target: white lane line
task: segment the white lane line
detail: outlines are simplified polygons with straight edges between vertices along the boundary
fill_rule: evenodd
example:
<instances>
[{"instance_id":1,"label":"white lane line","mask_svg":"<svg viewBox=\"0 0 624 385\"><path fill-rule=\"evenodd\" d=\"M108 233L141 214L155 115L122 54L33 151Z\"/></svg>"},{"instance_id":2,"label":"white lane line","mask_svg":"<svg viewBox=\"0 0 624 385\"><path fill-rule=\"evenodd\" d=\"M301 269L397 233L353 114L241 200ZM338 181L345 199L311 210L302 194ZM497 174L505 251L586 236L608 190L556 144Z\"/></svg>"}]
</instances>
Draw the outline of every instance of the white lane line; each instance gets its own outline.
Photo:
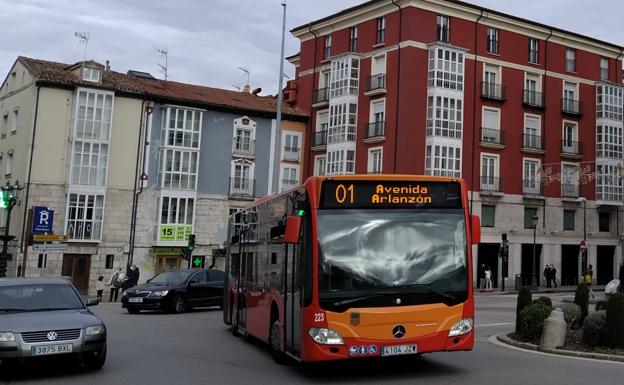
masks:
<instances>
[{"instance_id":1,"label":"white lane line","mask_svg":"<svg viewBox=\"0 0 624 385\"><path fill-rule=\"evenodd\" d=\"M495 345L518 351L521 351L526 353L547 356L554 358L564 358L578 360L594 362L599 362L607 364L615 364L624 365L624 362L603 360L583 357L578 357L563 355L553 354L539 351L535 351L521 348L509 345L501 342L497 340L497 335L493 335L489 338L489 342Z\"/></svg>"},{"instance_id":2,"label":"white lane line","mask_svg":"<svg viewBox=\"0 0 624 385\"><path fill-rule=\"evenodd\" d=\"M509 323L497 323L481 324L477 324L476 327L479 328L489 327L502 326L512 325L515 323L511 323L507 322Z\"/></svg>"}]
</instances>

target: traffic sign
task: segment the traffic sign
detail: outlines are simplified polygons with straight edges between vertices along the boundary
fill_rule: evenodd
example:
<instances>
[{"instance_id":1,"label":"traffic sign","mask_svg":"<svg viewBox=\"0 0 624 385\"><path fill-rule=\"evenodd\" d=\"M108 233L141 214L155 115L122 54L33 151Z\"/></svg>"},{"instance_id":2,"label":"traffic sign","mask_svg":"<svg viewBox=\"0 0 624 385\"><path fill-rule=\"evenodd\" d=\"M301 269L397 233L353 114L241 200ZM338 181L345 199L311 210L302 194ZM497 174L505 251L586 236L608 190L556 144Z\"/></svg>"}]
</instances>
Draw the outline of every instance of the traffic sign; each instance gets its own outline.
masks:
<instances>
[{"instance_id":1,"label":"traffic sign","mask_svg":"<svg viewBox=\"0 0 624 385\"><path fill-rule=\"evenodd\" d=\"M68 246L66 243L58 243L54 244L32 244L33 250L67 250Z\"/></svg>"},{"instance_id":2,"label":"traffic sign","mask_svg":"<svg viewBox=\"0 0 624 385\"><path fill-rule=\"evenodd\" d=\"M35 233L52 233L53 227L54 210L41 206L34 206L33 209L32 232Z\"/></svg>"},{"instance_id":3,"label":"traffic sign","mask_svg":"<svg viewBox=\"0 0 624 385\"><path fill-rule=\"evenodd\" d=\"M68 235L56 235L52 234L48 235L38 234L34 234L33 237L33 241L38 242L52 242L56 241L63 242L68 241L69 238Z\"/></svg>"},{"instance_id":4,"label":"traffic sign","mask_svg":"<svg viewBox=\"0 0 624 385\"><path fill-rule=\"evenodd\" d=\"M586 243L585 240L581 240L580 243L579 248L580 246L580 251L584 253L587 249Z\"/></svg>"}]
</instances>

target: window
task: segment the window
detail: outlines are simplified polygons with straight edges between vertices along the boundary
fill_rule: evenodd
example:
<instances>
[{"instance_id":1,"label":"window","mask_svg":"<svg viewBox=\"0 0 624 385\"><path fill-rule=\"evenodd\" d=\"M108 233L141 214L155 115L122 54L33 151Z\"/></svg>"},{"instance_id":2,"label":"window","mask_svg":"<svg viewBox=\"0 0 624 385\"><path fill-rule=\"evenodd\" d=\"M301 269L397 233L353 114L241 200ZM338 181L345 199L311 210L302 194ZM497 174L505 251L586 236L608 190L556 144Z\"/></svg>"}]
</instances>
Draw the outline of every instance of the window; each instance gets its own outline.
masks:
<instances>
[{"instance_id":1,"label":"window","mask_svg":"<svg viewBox=\"0 0 624 385\"><path fill-rule=\"evenodd\" d=\"M499 177L498 157L494 155L490 155L482 154L481 159L481 191L499 191L499 182L498 175Z\"/></svg>"},{"instance_id":2,"label":"window","mask_svg":"<svg viewBox=\"0 0 624 385\"><path fill-rule=\"evenodd\" d=\"M104 202L104 195L94 194L70 193L68 197L66 220L66 232L71 240L86 240L99 241L101 236Z\"/></svg>"},{"instance_id":3,"label":"window","mask_svg":"<svg viewBox=\"0 0 624 385\"><path fill-rule=\"evenodd\" d=\"M564 121L563 129L562 151L565 153L579 154L580 152L579 144L577 140L577 123Z\"/></svg>"},{"instance_id":4,"label":"window","mask_svg":"<svg viewBox=\"0 0 624 385\"><path fill-rule=\"evenodd\" d=\"M525 207L524 210L524 228L527 229L532 229L534 228L533 223L533 217L537 215L537 208L531 207Z\"/></svg>"},{"instance_id":5,"label":"window","mask_svg":"<svg viewBox=\"0 0 624 385\"><path fill-rule=\"evenodd\" d=\"M173 149L163 149L162 154L163 154L162 187L170 189L196 189L199 151L189 151Z\"/></svg>"},{"instance_id":6,"label":"window","mask_svg":"<svg viewBox=\"0 0 624 385\"><path fill-rule=\"evenodd\" d=\"M316 131L318 132L322 131L326 131L328 130L329 122L329 113L328 111L318 112Z\"/></svg>"},{"instance_id":7,"label":"window","mask_svg":"<svg viewBox=\"0 0 624 385\"><path fill-rule=\"evenodd\" d=\"M541 136L541 120L539 116L535 116L525 115L524 143L524 148L533 149L542 149Z\"/></svg>"},{"instance_id":8,"label":"window","mask_svg":"<svg viewBox=\"0 0 624 385\"><path fill-rule=\"evenodd\" d=\"M348 95L357 95L359 90L359 66L360 62L358 58L351 55L345 55L331 61L331 74L330 79L331 83L330 90L330 97L333 98Z\"/></svg>"},{"instance_id":9,"label":"window","mask_svg":"<svg viewBox=\"0 0 624 385\"><path fill-rule=\"evenodd\" d=\"M14 153L13 150L7 152L7 157L5 167L5 174L6 176L10 176L12 174L13 162L13 157Z\"/></svg>"},{"instance_id":10,"label":"window","mask_svg":"<svg viewBox=\"0 0 624 385\"><path fill-rule=\"evenodd\" d=\"M105 269L113 269L114 267L114 254L107 254L106 256L105 265Z\"/></svg>"},{"instance_id":11,"label":"window","mask_svg":"<svg viewBox=\"0 0 624 385\"><path fill-rule=\"evenodd\" d=\"M237 155L246 155L250 156L254 154L254 132L253 130L241 127L235 127L235 136L233 139L233 153Z\"/></svg>"},{"instance_id":12,"label":"window","mask_svg":"<svg viewBox=\"0 0 624 385\"><path fill-rule=\"evenodd\" d=\"M601 58L600 63L600 79L603 80L608 80L609 78L609 59L607 58Z\"/></svg>"},{"instance_id":13,"label":"window","mask_svg":"<svg viewBox=\"0 0 624 385\"><path fill-rule=\"evenodd\" d=\"M448 145L426 145L425 174L437 176L461 177L461 149L462 148Z\"/></svg>"},{"instance_id":14,"label":"window","mask_svg":"<svg viewBox=\"0 0 624 385\"><path fill-rule=\"evenodd\" d=\"M427 122L427 136L437 136L462 139L462 120L463 116L462 99L443 96L430 96L428 99Z\"/></svg>"},{"instance_id":15,"label":"window","mask_svg":"<svg viewBox=\"0 0 624 385\"><path fill-rule=\"evenodd\" d=\"M621 173L620 172L621 164L618 162L614 163L610 162L596 162L596 190L597 200L611 201L616 202L621 202L623 198L622 191Z\"/></svg>"},{"instance_id":16,"label":"window","mask_svg":"<svg viewBox=\"0 0 624 385\"><path fill-rule=\"evenodd\" d=\"M596 156L602 158L623 159L623 128L616 125L598 124L596 127L597 142L596 143Z\"/></svg>"},{"instance_id":17,"label":"window","mask_svg":"<svg viewBox=\"0 0 624 385\"><path fill-rule=\"evenodd\" d=\"M481 226L484 227L494 227L495 225L495 206L491 205L482 205L481 210Z\"/></svg>"},{"instance_id":18,"label":"window","mask_svg":"<svg viewBox=\"0 0 624 385\"><path fill-rule=\"evenodd\" d=\"M323 156L317 156L315 157L314 176L321 176L325 175L326 167L326 158L323 154Z\"/></svg>"},{"instance_id":19,"label":"window","mask_svg":"<svg viewBox=\"0 0 624 385\"><path fill-rule=\"evenodd\" d=\"M523 102L531 106L543 107L543 101L542 96L540 93L541 87L540 80L540 76L536 74L530 73L525 73L525 82L524 97Z\"/></svg>"},{"instance_id":20,"label":"window","mask_svg":"<svg viewBox=\"0 0 624 385\"><path fill-rule=\"evenodd\" d=\"M575 72L575 63L576 53L575 49L567 48L566 53L566 71L569 72Z\"/></svg>"},{"instance_id":21,"label":"window","mask_svg":"<svg viewBox=\"0 0 624 385\"><path fill-rule=\"evenodd\" d=\"M349 48L350 52L356 52L357 50L358 29L358 28L359 27L355 26L350 28L350 35Z\"/></svg>"},{"instance_id":22,"label":"window","mask_svg":"<svg viewBox=\"0 0 624 385\"><path fill-rule=\"evenodd\" d=\"M188 239L188 235L192 234L192 228L194 216L195 198L191 196L172 196L162 195L160 202L160 218L159 241L184 241Z\"/></svg>"},{"instance_id":23,"label":"window","mask_svg":"<svg viewBox=\"0 0 624 385\"><path fill-rule=\"evenodd\" d=\"M301 134L297 133L284 133L284 160L293 161L298 161L300 156L300 150Z\"/></svg>"},{"instance_id":24,"label":"window","mask_svg":"<svg viewBox=\"0 0 624 385\"><path fill-rule=\"evenodd\" d=\"M563 99L563 110L570 112L579 112L579 107L576 95L577 95L577 84L568 82L564 82Z\"/></svg>"},{"instance_id":25,"label":"window","mask_svg":"<svg viewBox=\"0 0 624 385\"><path fill-rule=\"evenodd\" d=\"M599 232L609 232L610 230L610 213L606 212L599 212Z\"/></svg>"},{"instance_id":26,"label":"window","mask_svg":"<svg viewBox=\"0 0 624 385\"><path fill-rule=\"evenodd\" d=\"M528 62L533 64L537 64L539 55L538 57L539 42L537 39L529 38L528 55Z\"/></svg>"},{"instance_id":27,"label":"window","mask_svg":"<svg viewBox=\"0 0 624 385\"><path fill-rule=\"evenodd\" d=\"M357 103L341 103L339 104L330 105L330 116L328 136L328 144L345 142L346 141L356 141L356 135L357 109Z\"/></svg>"},{"instance_id":28,"label":"window","mask_svg":"<svg viewBox=\"0 0 624 385\"><path fill-rule=\"evenodd\" d=\"M438 87L452 90L463 91L464 63L464 53L450 48L434 47L430 47L429 51L428 74L428 87Z\"/></svg>"},{"instance_id":29,"label":"window","mask_svg":"<svg viewBox=\"0 0 624 385\"><path fill-rule=\"evenodd\" d=\"M331 55L332 40L332 36L330 35L326 35L324 41L324 50L323 57L324 59L328 59Z\"/></svg>"},{"instance_id":30,"label":"window","mask_svg":"<svg viewBox=\"0 0 624 385\"><path fill-rule=\"evenodd\" d=\"M73 141L73 156L71 164L71 184L79 185L102 186L106 186L107 169L107 165L109 149L107 143L78 140Z\"/></svg>"},{"instance_id":31,"label":"window","mask_svg":"<svg viewBox=\"0 0 624 385\"><path fill-rule=\"evenodd\" d=\"M564 208L563 217L563 230L574 230L575 228L575 210L565 210Z\"/></svg>"},{"instance_id":32,"label":"window","mask_svg":"<svg viewBox=\"0 0 624 385\"><path fill-rule=\"evenodd\" d=\"M372 75L385 74L386 72L386 54L382 55L374 56L372 62L372 66L371 71Z\"/></svg>"},{"instance_id":33,"label":"window","mask_svg":"<svg viewBox=\"0 0 624 385\"><path fill-rule=\"evenodd\" d=\"M448 16L438 15L437 18L437 40L440 42L448 43L449 41L449 18Z\"/></svg>"},{"instance_id":34,"label":"window","mask_svg":"<svg viewBox=\"0 0 624 385\"><path fill-rule=\"evenodd\" d=\"M99 82L100 80L101 69L87 67L83 67L82 70L82 80L93 82Z\"/></svg>"},{"instance_id":35,"label":"window","mask_svg":"<svg viewBox=\"0 0 624 385\"><path fill-rule=\"evenodd\" d=\"M351 150L338 150L334 151L327 151L327 175L354 174L355 156L355 152Z\"/></svg>"},{"instance_id":36,"label":"window","mask_svg":"<svg viewBox=\"0 0 624 385\"><path fill-rule=\"evenodd\" d=\"M200 132L202 112L193 110L171 107L167 107L166 115L168 119L163 119L163 135L165 135L163 142L165 146L183 147L199 149L200 141Z\"/></svg>"},{"instance_id":37,"label":"window","mask_svg":"<svg viewBox=\"0 0 624 385\"><path fill-rule=\"evenodd\" d=\"M378 147L374 148L368 148L368 161L367 172L375 174L382 174L382 165L383 147Z\"/></svg>"},{"instance_id":38,"label":"window","mask_svg":"<svg viewBox=\"0 0 624 385\"><path fill-rule=\"evenodd\" d=\"M376 43L379 44L384 43L385 41L386 17L380 17L378 18L377 19L377 26Z\"/></svg>"},{"instance_id":39,"label":"window","mask_svg":"<svg viewBox=\"0 0 624 385\"><path fill-rule=\"evenodd\" d=\"M504 97L502 91L502 87L500 87L499 73L500 69L498 66L494 66L486 64L484 68L484 82L482 91L482 95L492 98L500 99Z\"/></svg>"},{"instance_id":40,"label":"window","mask_svg":"<svg viewBox=\"0 0 624 385\"><path fill-rule=\"evenodd\" d=\"M298 177L299 171L298 167L292 166L286 166L282 168L281 187L281 191L285 191L291 189L295 187L299 184L299 179Z\"/></svg>"},{"instance_id":41,"label":"window","mask_svg":"<svg viewBox=\"0 0 624 385\"><path fill-rule=\"evenodd\" d=\"M538 171L540 168L540 164L539 160L524 159L524 166L523 193L527 194L536 195L542 195L541 185L541 181L539 179Z\"/></svg>"},{"instance_id":42,"label":"window","mask_svg":"<svg viewBox=\"0 0 624 385\"><path fill-rule=\"evenodd\" d=\"M11 126L10 131L12 134L16 132L18 128L19 118L19 111L20 110L16 109L12 112Z\"/></svg>"},{"instance_id":43,"label":"window","mask_svg":"<svg viewBox=\"0 0 624 385\"><path fill-rule=\"evenodd\" d=\"M624 93L624 89L620 86L609 84L599 84L596 86L597 102L596 108L597 113L596 117L599 118L609 119L619 121L623 121Z\"/></svg>"},{"instance_id":44,"label":"window","mask_svg":"<svg viewBox=\"0 0 624 385\"><path fill-rule=\"evenodd\" d=\"M232 175L231 180L231 193L235 195L253 195L253 170L251 164L239 163L233 163Z\"/></svg>"},{"instance_id":45,"label":"window","mask_svg":"<svg viewBox=\"0 0 624 385\"><path fill-rule=\"evenodd\" d=\"M500 120L499 118L500 114L500 110L496 109L484 108L483 111L482 134L481 141L485 143L502 144L501 139Z\"/></svg>"},{"instance_id":46,"label":"window","mask_svg":"<svg viewBox=\"0 0 624 385\"><path fill-rule=\"evenodd\" d=\"M8 118L9 114L8 113L4 113L6 114L3 114L2 122L2 126L0 128L0 133L3 137L6 136L6 135L8 131Z\"/></svg>"},{"instance_id":47,"label":"window","mask_svg":"<svg viewBox=\"0 0 624 385\"><path fill-rule=\"evenodd\" d=\"M371 123L382 124L385 120L385 98L380 100L376 100L371 102L371 110L370 121Z\"/></svg>"},{"instance_id":48,"label":"window","mask_svg":"<svg viewBox=\"0 0 624 385\"><path fill-rule=\"evenodd\" d=\"M329 70L325 70L321 72L321 75L319 79L320 83L321 83L319 88L325 88L330 87L330 79L331 71Z\"/></svg>"},{"instance_id":49,"label":"window","mask_svg":"<svg viewBox=\"0 0 624 385\"><path fill-rule=\"evenodd\" d=\"M498 40L499 31L497 28L489 27L487 29L487 41L486 48L487 52L494 54L498 54Z\"/></svg>"},{"instance_id":50,"label":"window","mask_svg":"<svg viewBox=\"0 0 624 385\"><path fill-rule=\"evenodd\" d=\"M579 195L579 169L578 165L574 164L566 164L562 164L561 177L561 182L562 196L570 198L577 198Z\"/></svg>"}]
</instances>

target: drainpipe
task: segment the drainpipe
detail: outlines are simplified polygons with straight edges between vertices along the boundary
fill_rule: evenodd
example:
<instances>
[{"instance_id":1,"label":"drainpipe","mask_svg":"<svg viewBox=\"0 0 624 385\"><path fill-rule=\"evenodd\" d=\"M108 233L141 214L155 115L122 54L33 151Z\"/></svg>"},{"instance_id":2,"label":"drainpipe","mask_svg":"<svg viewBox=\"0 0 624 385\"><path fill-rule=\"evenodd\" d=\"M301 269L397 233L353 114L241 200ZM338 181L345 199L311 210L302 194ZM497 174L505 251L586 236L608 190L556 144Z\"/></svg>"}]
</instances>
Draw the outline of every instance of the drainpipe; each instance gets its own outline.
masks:
<instances>
[{"instance_id":1,"label":"drainpipe","mask_svg":"<svg viewBox=\"0 0 624 385\"><path fill-rule=\"evenodd\" d=\"M314 121L316 125L316 116L313 117L313 107L312 107L314 96L316 80L317 57L318 43L318 35L311 29L312 23L309 23L308 28L309 33L314 34L314 58L313 71L312 75L313 83L311 89L310 119ZM309 159L308 164L309 169L308 171L308 175L314 175L314 166L315 168L314 160L312 157L312 151L308 150L308 156L313 159ZM309 132L312 132L312 138L313 140L316 131L315 127L310 127ZM309 141L311 144L312 140Z\"/></svg>"},{"instance_id":2,"label":"drainpipe","mask_svg":"<svg viewBox=\"0 0 624 385\"><path fill-rule=\"evenodd\" d=\"M139 136L137 146L137 155L135 167L135 173L131 217L131 221L129 243L129 251L127 261L127 269L131 266L133 262L136 225L136 219L138 208L138 198L143 190L143 182L142 178L145 173L145 158L149 155L145 153L148 144L147 131L147 124L144 124L144 118L146 111L146 100L142 100L141 109ZM142 173L140 178L138 174L139 168L139 164L141 156L141 146L142 138L144 138L143 143L143 152ZM140 182L140 190L137 192L138 185Z\"/></svg>"},{"instance_id":3,"label":"drainpipe","mask_svg":"<svg viewBox=\"0 0 624 385\"><path fill-rule=\"evenodd\" d=\"M472 154L471 177L470 199L469 210L471 215L473 212L473 207L475 184L475 164L479 163L475 160L476 154L476 117L477 113L476 108L477 106L476 101L479 97L479 91L477 81L477 66L478 60L477 39L477 35L479 22L483 17L483 10L481 10L479 18L475 21L474 44L474 49L475 55L473 73L473 85L474 89L472 129Z\"/></svg>"},{"instance_id":4,"label":"drainpipe","mask_svg":"<svg viewBox=\"0 0 624 385\"><path fill-rule=\"evenodd\" d=\"M399 119L400 97L400 85L401 63L401 49L400 45L402 40L402 8L393 0L392 0L392 4L398 8L399 14L399 37L397 47L397 62L398 60L397 69L397 79L396 83L397 91L397 99L395 113L395 135L394 150L393 167L393 171L396 175L397 171L398 141L399 139Z\"/></svg>"},{"instance_id":5,"label":"drainpipe","mask_svg":"<svg viewBox=\"0 0 624 385\"><path fill-rule=\"evenodd\" d=\"M22 242L22 265L21 276L24 278L27 266L28 240L26 234L26 225L28 221L28 203L31 184L32 167L36 134L39 99L41 86L37 86L37 94L34 115L33 131L32 133L30 153L25 197L23 201L24 205L24 209L22 219L21 244Z\"/></svg>"}]
</instances>

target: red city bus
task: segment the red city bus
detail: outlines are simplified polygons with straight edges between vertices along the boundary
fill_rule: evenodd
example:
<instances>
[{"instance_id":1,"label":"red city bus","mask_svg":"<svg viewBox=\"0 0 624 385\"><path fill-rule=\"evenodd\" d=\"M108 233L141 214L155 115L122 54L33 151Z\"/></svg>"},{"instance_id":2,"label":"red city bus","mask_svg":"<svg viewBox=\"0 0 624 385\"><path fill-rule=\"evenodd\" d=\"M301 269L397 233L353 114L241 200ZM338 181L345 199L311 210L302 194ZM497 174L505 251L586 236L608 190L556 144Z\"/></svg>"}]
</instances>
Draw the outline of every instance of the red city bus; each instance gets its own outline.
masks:
<instances>
[{"instance_id":1,"label":"red city bus","mask_svg":"<svg viewBox=\"0 0 624 385\"><path fill-rule=\"evenodd\" d=\"M474 309L471 246L479 242L480 232L479 218L468 214L467 185L462 179L425 176L393 175L353 175L330 177L311 177L300 187L284 193L263 198L230 217L227 252L224 322L230 326L234 335L250 335L269 344L276 361L283 361L287 356L303 362L334 360L362 357L419 354L440 351L471 351L474 343Z\"/></svg>"}]
</instances>

